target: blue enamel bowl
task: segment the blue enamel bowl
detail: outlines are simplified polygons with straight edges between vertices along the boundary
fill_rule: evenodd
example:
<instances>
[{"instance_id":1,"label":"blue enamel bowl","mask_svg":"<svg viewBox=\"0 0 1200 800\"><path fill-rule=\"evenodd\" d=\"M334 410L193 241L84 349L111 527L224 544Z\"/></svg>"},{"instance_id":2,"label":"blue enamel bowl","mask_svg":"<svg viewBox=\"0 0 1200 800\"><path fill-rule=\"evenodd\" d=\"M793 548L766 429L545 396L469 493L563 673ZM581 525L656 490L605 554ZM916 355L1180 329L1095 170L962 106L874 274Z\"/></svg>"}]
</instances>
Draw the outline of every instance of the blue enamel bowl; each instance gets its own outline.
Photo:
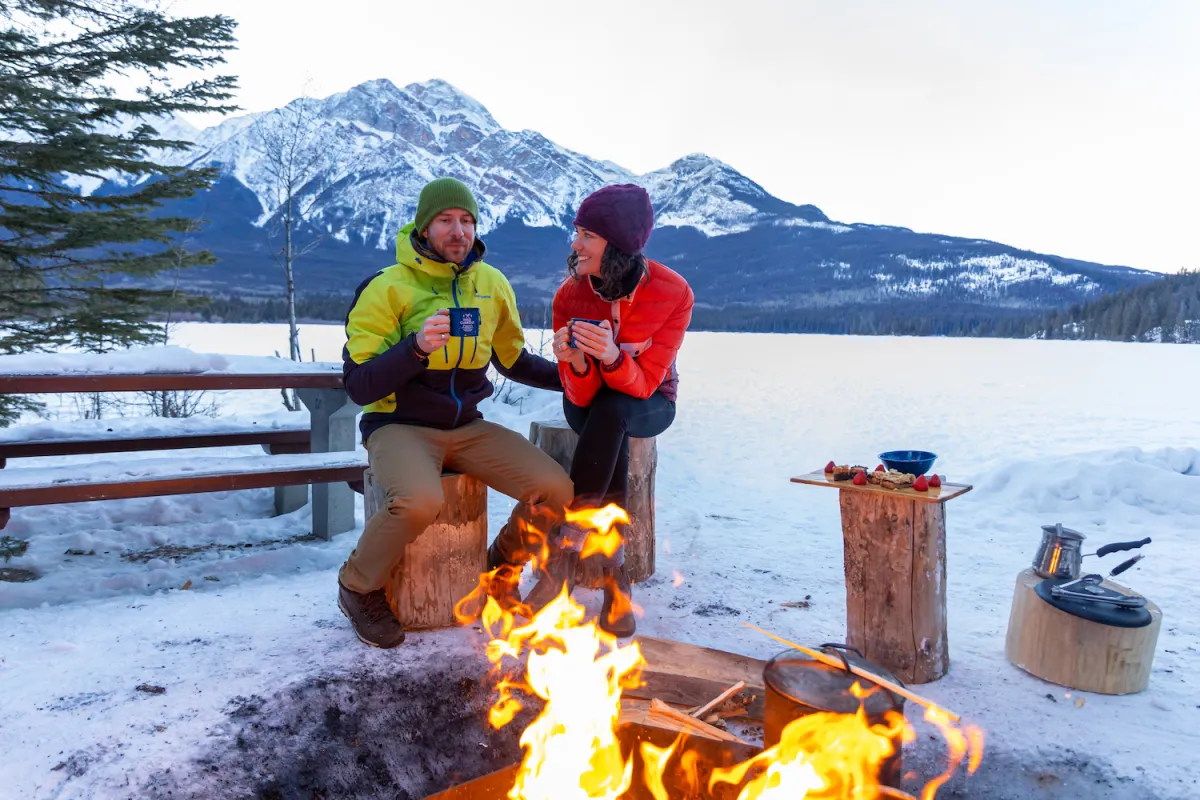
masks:
<instances>
[{"instance_id":1,"label":"blue enamel bowl","mask_svg":"<svg viewBox=\"0 0 1200 800\"><path fill-rule=\"evenodd\" d=\"M935 453L917 450L898 450L880 453L879 460L888 468L918 476L923 475L929 471L937 458Z\"/></svg>"}]
</instances>

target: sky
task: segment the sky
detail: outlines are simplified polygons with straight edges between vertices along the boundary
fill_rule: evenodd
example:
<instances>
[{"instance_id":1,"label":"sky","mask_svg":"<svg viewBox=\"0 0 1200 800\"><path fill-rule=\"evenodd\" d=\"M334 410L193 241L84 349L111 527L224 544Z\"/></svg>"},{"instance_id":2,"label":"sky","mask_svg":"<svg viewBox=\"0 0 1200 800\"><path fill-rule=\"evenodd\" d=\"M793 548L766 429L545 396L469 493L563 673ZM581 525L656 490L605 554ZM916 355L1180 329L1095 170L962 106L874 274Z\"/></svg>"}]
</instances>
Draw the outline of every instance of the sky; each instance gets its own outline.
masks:
<instances>
[{"instance_id":1,"label":"sky","mask_svg":"<svg viewBox=\"0 0 1200 800\"><path fill-rule=\"evenodd\" d=\"M1200 208L1200 6L1198 0L768 0L609 0L593 3L541 0L460 0L449 4L369 1L173 0L172 14L224 13L238 20L239 49L229 57L228 71L240 77L239 105L249 112L276 108L301 95L326 96L379 77L401 85L441 77L485 105L504 128L536 130L560 145L643 173L697 151L721 159L787 202L815 204L834 220L906 226L914 230L993 240L1043 253L1167 272L1200 267L1194 233Z\"/></svg>"}]
</instances>

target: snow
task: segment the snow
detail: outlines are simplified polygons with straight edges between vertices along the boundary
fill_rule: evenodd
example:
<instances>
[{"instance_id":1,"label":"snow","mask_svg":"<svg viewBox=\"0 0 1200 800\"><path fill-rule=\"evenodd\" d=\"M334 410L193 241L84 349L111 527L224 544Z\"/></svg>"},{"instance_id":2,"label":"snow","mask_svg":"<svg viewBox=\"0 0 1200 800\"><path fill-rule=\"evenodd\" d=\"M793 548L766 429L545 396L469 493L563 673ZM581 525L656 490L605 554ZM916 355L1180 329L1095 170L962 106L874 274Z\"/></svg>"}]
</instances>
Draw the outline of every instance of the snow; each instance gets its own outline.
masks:
<instances>
[{"instance_id":1,"label":"snow","mask_svg":"<svg viewBox=\"0 0 1200 800\"><path fill-rule=\"evenodd\" d=\"M261 356L233 356L216 353L197 352L181 346L148 346L103 354L81 353L31 353L0 356L0 375L93 374L211 373L220 374L248 374L284 372L298 374L320 374L341 373L342 362L297 362L277 357Z\"/></svg>"},{"instance_id":2,"label":"snow","mask_svg":"<svg viewBox=\"0 0 1200 800\"><path fill-rule=\"evenodd\" d=\"M840 224L821 221L814 221L801 218L791 218L785 219L777 220L775 224L787 227L803 227L827 230L837 234L849 232L854 229L849 226Z\"/></svg>"},{"instance_id":3,"label":"snow","mask_svg":"<svg viewBox=\"0 0 1200 800\"><path fill-rule=\"evenodd\" d=\"M1096 797L1199 797L1192 754L1200 750L1200 618L1194 612L1194 565L1200 555L1200 436L1200 348L1129 343L691 333L680 356L681 392L678 419L659 441L657 574L634 591L645 612L639 631L763 657L774 655L777 646L742 627L743 620L809 645L844 639L844 582L837 496L787 479L828 462L872 462L884 449L916 447L939 453L935 471L976 488L947 506L950 674L918 689L988 732L986 762L1054 774L1065 753L1103 773L1083 796ZM0 795L25 798L132 796L165 769L185 781L202 779L199 763L237 736L293 735L243 728L234 709L247 697L288 696L317 681L438 668L449 660L482 659L479 637L470 629L414 633L399 650L380 653L357 643L335 606L336 569L355 544L357 531L313 542L309 508L273 518L270 489L15 510L4 535L29 540L28 550L2 566L38 570L40 580L0 584L0 719L8 756L0 762ZM1161 606L1164 618L1148 690L1121 697L1077 693L1036 680L1005 661L1003 646L1015 577L1032 559L1044 525L1055 521L1087 534L1086 547L1151 536L1144 561L1120 579ZM268 354L286 342L283 326L183 325L180 341L191 348L236 357ZM483 407L488 417L525 434L531 421L560 415L558 396L508 385ZM223 415L277 414L277 391L219 392ZM344 337L338 326L303 326L302 344L335 361ZM10 461L8 471L115 460L110 456ZM490 493L489 530L498 532L513 503ZM1106 571L1123 559L1118 555L1084 565ZM215 456L256 455L257 448L227 448ZM166 688L160 696L134 690L146 681ZM599 594L580 590L577 596L597 611ZM810 596L808 609L780 606Z\"/></svg>"},{"instance_id":4,"label":"snow","mask_svg":"<svg viewBox=\"0 0 1200 800\"><path fill-rule=\"evenodd\" d=\"M190 455L185 458L158 458L124 459L49 467L27 467L0 471L0 490L10 490L106 483L120 483L150 480L170 480L182 478L196 478L233 472L240 474L273 472L297 469L337 468L347 466L366 465L365 449L354 452L342 452L244 456L236 458Z\"/></svg>"},{"instance_id":5,"label":"snow","mask_svg":"<svg viewBox=\"0 0 1200 800\"><path fill-rule=\"evenodd\" d=\"M254 428L262 430L308 430L310 417L308 413L290 413L281 407L277 413L266 415L227 414L214 418L200 416L186 419L154 417L132 417L108 419L66 420L62 419L34 422L0 429L0 444L23 442L52 442L66 440L95 440L119 438L140 438L232 433Z\"/></svg>"},{"instance_id":6,"label":"snow","mask_svg":"<svg viewBox=\"0 0 1200 800\"><path fill-rule=\"evenodd\" d=\"M939 260L921 260L901 254L894 258L908 268L927 271L953 271L948 281L972 291L994 290L1008 285L1033 281L1043 281L1058 286L1072 285L1084 292L1094 291L1100 288L1098 284L1078 274L1068 274L1039 259L1024 258L1008 254L962 257L955 261Z\"/></svg>"}]
</instances>

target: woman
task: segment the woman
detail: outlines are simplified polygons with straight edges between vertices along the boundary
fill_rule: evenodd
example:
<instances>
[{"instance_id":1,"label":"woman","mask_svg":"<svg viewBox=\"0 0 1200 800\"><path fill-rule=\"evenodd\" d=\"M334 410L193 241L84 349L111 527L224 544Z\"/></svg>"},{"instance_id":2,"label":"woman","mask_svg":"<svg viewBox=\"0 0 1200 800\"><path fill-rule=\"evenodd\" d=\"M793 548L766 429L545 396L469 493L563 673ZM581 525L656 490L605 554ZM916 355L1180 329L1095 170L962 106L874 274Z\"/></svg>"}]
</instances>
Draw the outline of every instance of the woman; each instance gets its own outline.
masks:
<instances>
[{"instance_id":1,"label":"woman","mask_svg":"<svg viewBox=\"0 0 1200 800\"><path fill-rule=\"evenodd\" d=\"M628 184L604 187L583 200L574 221L576 233L567 262L570 275L557 290L553 303L554 348L564 388L564 414L579 438L570 474L576 489L572 508L596 508L612 502L626 508L629 437L648 438L662 434L674 421L678 378L675 361L691 317L694 296L685 279L670 269L641 255L654 226L654 212L646 190ZM632 636L636 624L629 601L630 583L622 568L623 549L604 565L604 603L599 625L617 636ZM546 575L525 601L538 609L559 592L564 582L571 588L583 534L573 526L565 525L561 541L569 543L554 552L545 568Z\"/></svg>"}]
</instances>

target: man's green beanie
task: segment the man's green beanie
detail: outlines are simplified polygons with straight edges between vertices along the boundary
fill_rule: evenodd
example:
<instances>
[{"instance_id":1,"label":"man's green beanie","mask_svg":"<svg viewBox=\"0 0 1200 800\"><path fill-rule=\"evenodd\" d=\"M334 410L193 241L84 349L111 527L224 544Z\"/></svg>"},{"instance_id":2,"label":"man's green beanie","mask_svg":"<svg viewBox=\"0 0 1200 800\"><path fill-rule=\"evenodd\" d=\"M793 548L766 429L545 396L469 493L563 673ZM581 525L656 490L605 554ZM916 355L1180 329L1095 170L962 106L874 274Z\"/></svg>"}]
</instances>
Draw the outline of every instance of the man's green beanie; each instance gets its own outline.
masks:
<instances>
[{"instance_id":1,"label":"man's green beanie","mask_svg":"<svg viewBox=\"0 0 1200 800\"><path fill-rule=\"evenodd\" d=\"M415 221L415 231L420 235L437 215L446 209L461 208L471 213L477 221L479 217L478 205L470 189L464 183L452 178L439 178L430 182L422 189L418 203Z\"/></svg>"}]
</instances>

